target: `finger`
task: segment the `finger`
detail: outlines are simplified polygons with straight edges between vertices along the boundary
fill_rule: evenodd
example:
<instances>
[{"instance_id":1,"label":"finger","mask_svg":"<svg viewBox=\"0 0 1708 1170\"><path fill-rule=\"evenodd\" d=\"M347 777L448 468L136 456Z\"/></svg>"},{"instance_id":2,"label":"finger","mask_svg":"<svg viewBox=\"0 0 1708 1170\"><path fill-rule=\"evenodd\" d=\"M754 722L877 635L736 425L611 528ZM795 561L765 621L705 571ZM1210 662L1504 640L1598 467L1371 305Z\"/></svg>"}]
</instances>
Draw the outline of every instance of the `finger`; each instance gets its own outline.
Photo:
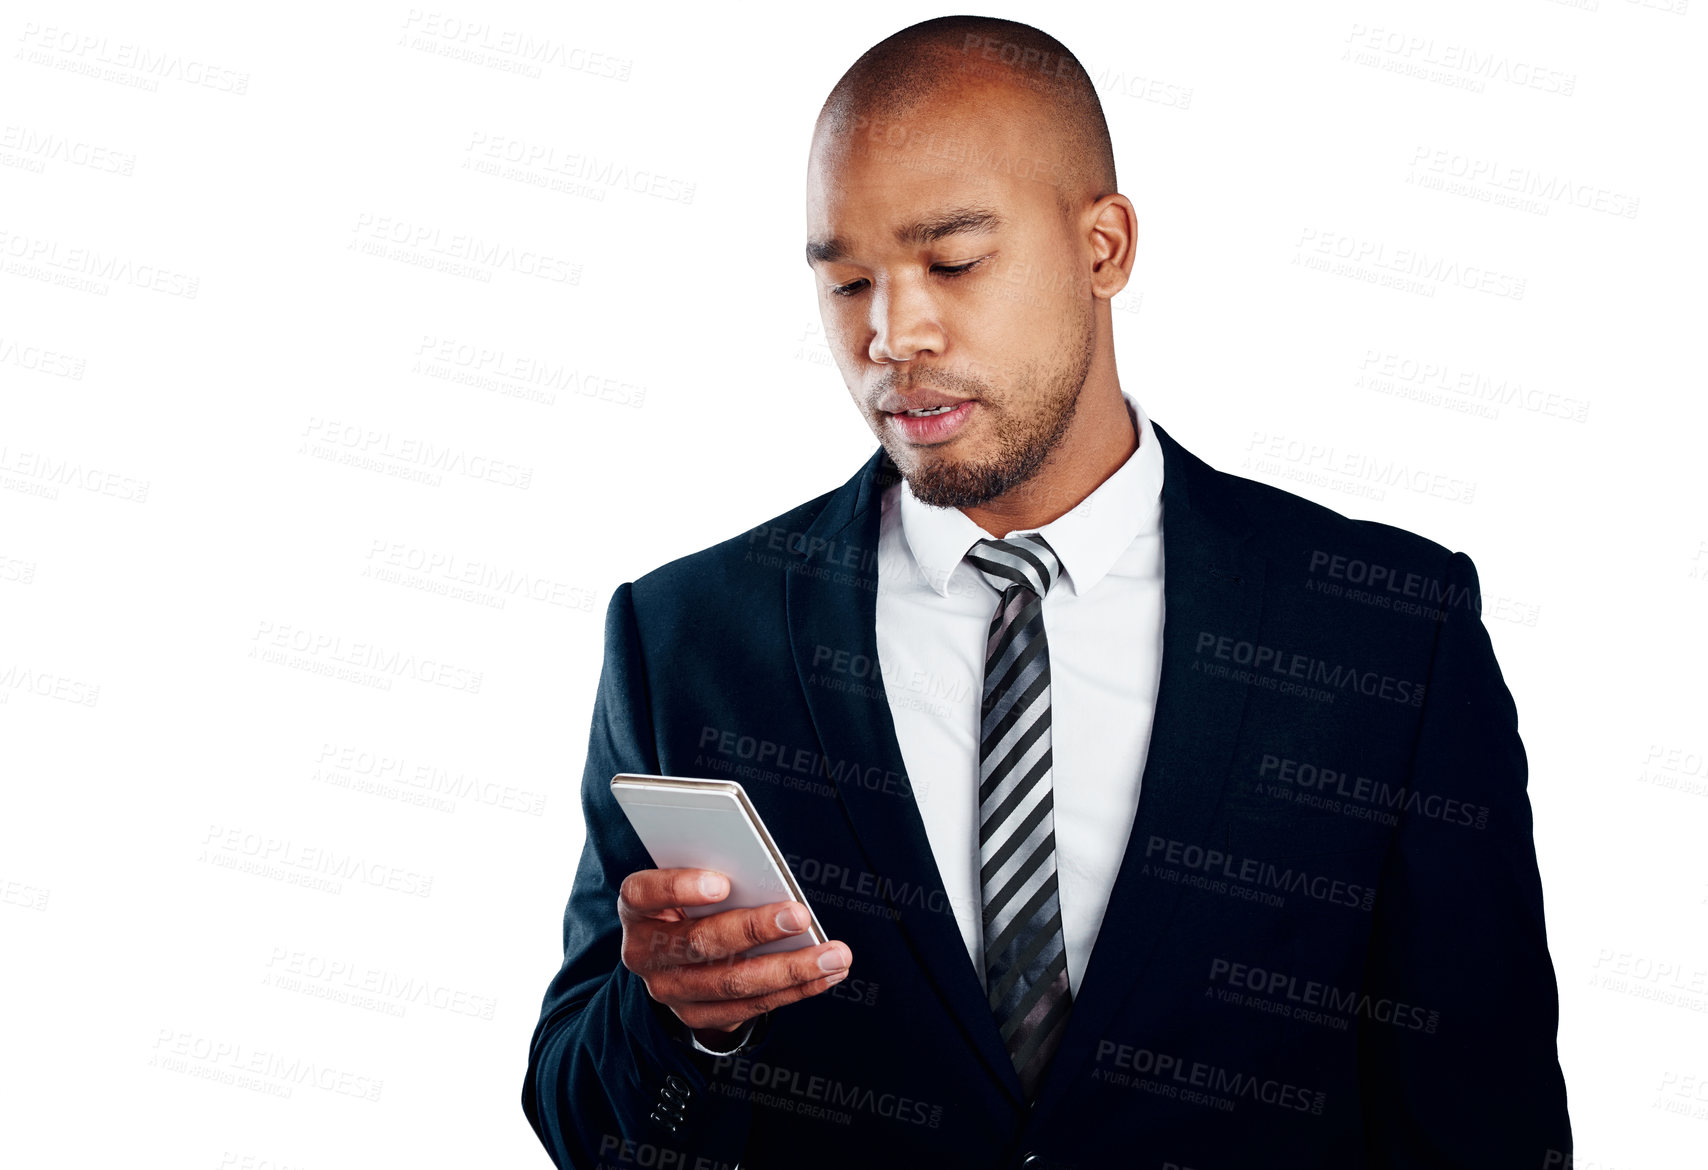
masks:
<instances>
[{"instance_id":1,"label":"finger","mask_svg":"<svg viewBox=\"0 0 1708 1170\"><path fill-rule=\"evenodd\" d=\"M714 963L680 967L656 976L655 981L661 982L671 1003L722 1003L778 994L847 970L852 954L845 943L833 941L796 951L775 953Z\"/></svg>"},{"instance_id":2,"label":"finger","mask_svg":"<svg viewBox=\"0 0 1708 1170\"><path fill-rule=\"evenodd\" d=\"M715 913L686 921L673 931L672 954L679 962L702 963L731 959L765 943L806 933L811 920L811 913L800 902L784 901L748 909L734 909ZM793 914L795 926L785 926L780 916L786 912Z\"/></svg>"},{"instance_id":3,"label":"finger","mask_svg":"<svg viewBox=\"0 0 1708 1170\"><path fill-rule=\"evenodd\" d=\"M763 1013L822 993L847 977L849 969L845 967L829 974L819 968L815 959L802 959L792 970L803 977L764 993L732 999L693 1000L671 1004L673 1010L690 1028L710 1028L730 1030Z\"/></svg>"},{"instance_id":4,"label":"finger","mask_svg":"<svg viewBox=\"0 0 1708 1170\"><path fill-rule=\"evenodd\" d=\"M685 906L713 904L728 896L729 884L727 876L712 870L689 867L643 869L627 875L619 889L618 905L619 917L625 920L652 917L665 910Z\"/></svg>"},{"instance_id":5,"label":"finger","mask_svg":"<svg viewBox=\"0 0 1708 1170\"><path fill-rule=\"evenodd\" d=\"M624 923L624 963L632 969L648 974L674 967L738 962L745 953L762 944L805 932L812 916L799 902L784 901L753 908L738 908L693 918L662 910L658 915ZM792 925L785 925L780 915L793 914Z\"/></svg>"}]
</instances>

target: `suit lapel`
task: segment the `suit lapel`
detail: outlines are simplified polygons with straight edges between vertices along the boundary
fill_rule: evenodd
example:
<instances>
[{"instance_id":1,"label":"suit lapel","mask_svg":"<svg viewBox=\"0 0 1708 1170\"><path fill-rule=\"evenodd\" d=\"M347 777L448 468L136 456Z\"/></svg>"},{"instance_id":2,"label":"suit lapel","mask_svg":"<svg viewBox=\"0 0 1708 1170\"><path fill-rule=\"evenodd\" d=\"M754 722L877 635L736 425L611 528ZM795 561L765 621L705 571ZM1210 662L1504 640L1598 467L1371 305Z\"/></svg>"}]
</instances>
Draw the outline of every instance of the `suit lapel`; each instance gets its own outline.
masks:
<instances>
[{"instance_id":1,"label":"suit lapel","mask_svg":"<svg viewBox=\"0 0 1708 1170\"><path fill-rule=\"evenodd\" d=\"M1146 844L1151 835L1207 845L1243 714L1246 687L1197 671L1196 639L1203 633L1254 642L1262 609L1264 560L1246 544L1249 531L1242 518L1224 509L1214 472L1152 424L1163 452L1164 632L1160 682L1140 798L1124 855L1063 1040L1040 1089L1039 1101L1067 1089L1110 1028L1124 1000L1144 985L1144 974L1176 908L1180 887L1143 875ZM942 891L943 884L917 805L909 793L861 777L906 774L887 701L810 682L827 647L878 662L875 621L881 493L897 474L881 448L829 501L797 543L786 584L786 609L793 656L809 710L841 799L871 870L892 888ZM953 915L906 899L892 905L921 966L972 1045L1017 1105L1025 1105L1020 1085Z\"/></svg>"},{"instance_id":2,"label":"suit lapel","mask_svg":"<svg viewBox=\"0 0 1708 1170\"><path fill-rule=\"evenodd\" d=\"M793 655L807 705L842 802L870 867L884 889L939 891L936 911L914 898L890 900L917 961L973 1047L1016 1103L1023 1103L1021 1087L952 912L941 903L943 884L912 789L869 780L905 776L905 767L880 679L874 678L875 695L860 695L811 681L824 673L824 647L878 662L875 617L878 576L877 555L882 491L897 475L881 448L855 477L833 495L815 521L801 537L786 582L786 608Z\"/></svg>"},{"instance_id":3,"label":"suit lapel","mask_svg":"<svg viewBox=\"0 0 1708 1170\"><path fill-rule=\"evenodd\" d=\"M1146 967L1154 960L1178 901L1180 887L1143 874L1147 842L1154 836L1208 845L1210 827L1222 799L1227 771L1241 724L1247 687L1200 671L1196 643L1201 633L1255 642L1262 608L1265 560L1246 543L1250 532L1242 518L1225 512L1215 478L1219 474L1189 454L1152 423L1163 451L1164 637L1158 696L1138 805L1125 852L1064 1037L1041 1086L1039 1100L1069 1088L1101 1040L1112 1039L1110 1029L1124 1000L1144 987Z\"/></svg>"}]
</instances>

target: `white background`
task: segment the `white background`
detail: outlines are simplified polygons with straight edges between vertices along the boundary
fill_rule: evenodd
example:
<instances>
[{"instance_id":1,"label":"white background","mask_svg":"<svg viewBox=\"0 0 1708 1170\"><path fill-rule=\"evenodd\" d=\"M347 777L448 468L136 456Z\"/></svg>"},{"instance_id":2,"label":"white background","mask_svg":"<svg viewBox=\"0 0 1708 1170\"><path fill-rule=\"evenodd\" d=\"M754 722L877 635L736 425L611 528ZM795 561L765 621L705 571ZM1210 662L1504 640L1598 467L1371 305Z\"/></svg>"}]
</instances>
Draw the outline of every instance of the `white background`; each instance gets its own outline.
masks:
<instances>
[{"instance_id":1,"label":"white background","mask_svg":"<svg viewBox=\"0 0 1708 1170\"><path fill-rule=\"evenodd\" d=\"M583 835L577 797L608 598L617 585L842 483L874 447L825 351L802 249L804 152L822 96L867 45L940 10L906 3L820 8L504 3L435 10L399 4L123 5L7 4L0 72L0 887L0 1157L10 1165L331 1168L547 1165L518 1107L528 1039L560 952L560 918ZM1702 674L1708 559L1701 467L1703 10L1682 0L1422 4L992 5L1058 35L1099 80L1124 190L1142 217L1136 276L1114 312L1122 384L1186 447L1212 463L1470 552L1527 748L1579 1170L1684 1170L1708 1153L1708 742ZM487 256L447 272L472 237ZM314 1065L331 1089L278 1071Z\"/></svg>"}]
</instances>

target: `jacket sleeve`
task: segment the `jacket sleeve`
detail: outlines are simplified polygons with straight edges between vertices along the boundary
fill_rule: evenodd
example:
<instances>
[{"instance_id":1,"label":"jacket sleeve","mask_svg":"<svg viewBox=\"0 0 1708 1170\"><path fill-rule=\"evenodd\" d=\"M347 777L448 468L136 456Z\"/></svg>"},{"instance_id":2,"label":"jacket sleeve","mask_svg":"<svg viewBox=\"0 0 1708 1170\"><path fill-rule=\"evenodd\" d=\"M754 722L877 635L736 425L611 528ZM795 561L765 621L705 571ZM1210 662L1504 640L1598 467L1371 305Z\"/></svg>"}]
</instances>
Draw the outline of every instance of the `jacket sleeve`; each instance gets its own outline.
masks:
<instances>
[{"instance_id":1,"label":"jacket sleeve","mask_svg":"<svg viewBox=\"0 0 1708 1170\"><path fill-rule=\"evenodd\" d=\"M582 786L586 836L564 919L564 961L545 994L541 1017L533 1034L522 1096L523 1111L557 1167L591 1168L598 1164L707 1166L710 1170L734 1168L745 1144L751 1107L742 1095L719 1094L712 1080L715 1059L690 1047L691 1034L620 960L622 930L617 911L618 888L629 873L652 867L653 862L611 794L608 782L619 772L658 774L658 759L630 584L618 587L607 611L603 662Z\"/></svg>"},{"instance_id":2,"label":"jacket sleeve","mask_svg":"<svg viewBox=\"0 0 1708 1170\"><path fill-rule=\"evenodd\" d=\"M1533 842L1526 755L1518 734L1516 709L1481 621L1477 571L1468 557L1458 552L1450 559L1404 809L1380 877L1364 981L1365 992L1406 1006L1374 1018L1360 1012L1360 1081L1370 1166L1403 1170L1570 1166L1572 1145L1564 1081L1557 1057L1558 995L1545 935L1542 889Z\"/></svg>"}]
</instances>

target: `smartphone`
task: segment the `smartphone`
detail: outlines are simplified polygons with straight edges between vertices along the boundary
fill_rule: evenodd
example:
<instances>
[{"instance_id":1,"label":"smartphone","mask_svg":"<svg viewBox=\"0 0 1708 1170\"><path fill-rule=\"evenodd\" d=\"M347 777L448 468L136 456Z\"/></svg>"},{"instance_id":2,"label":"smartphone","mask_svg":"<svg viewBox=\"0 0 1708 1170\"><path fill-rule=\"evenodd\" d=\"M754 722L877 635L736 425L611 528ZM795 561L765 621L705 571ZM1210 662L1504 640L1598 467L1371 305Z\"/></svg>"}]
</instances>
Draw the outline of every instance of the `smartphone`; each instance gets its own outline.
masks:
<instances>
[{"instance_id":1,"label":"smartphone","mask_svg":"<svg viewBox=\"0 0 1708 1170\"><path fill-rule=\"evenodd\" d=\"M741 783L734 781L618 773L611 781L611 791L658 868L693 867L715 870L728 876L731 892L720 902L680 908L687 917L701 917L731 909L751 908L781 901L796 901L807 908L810 921L806 931L759 945L741 953L746 957L813 946L829 938Z\"/></svg>"}]
</instances>

